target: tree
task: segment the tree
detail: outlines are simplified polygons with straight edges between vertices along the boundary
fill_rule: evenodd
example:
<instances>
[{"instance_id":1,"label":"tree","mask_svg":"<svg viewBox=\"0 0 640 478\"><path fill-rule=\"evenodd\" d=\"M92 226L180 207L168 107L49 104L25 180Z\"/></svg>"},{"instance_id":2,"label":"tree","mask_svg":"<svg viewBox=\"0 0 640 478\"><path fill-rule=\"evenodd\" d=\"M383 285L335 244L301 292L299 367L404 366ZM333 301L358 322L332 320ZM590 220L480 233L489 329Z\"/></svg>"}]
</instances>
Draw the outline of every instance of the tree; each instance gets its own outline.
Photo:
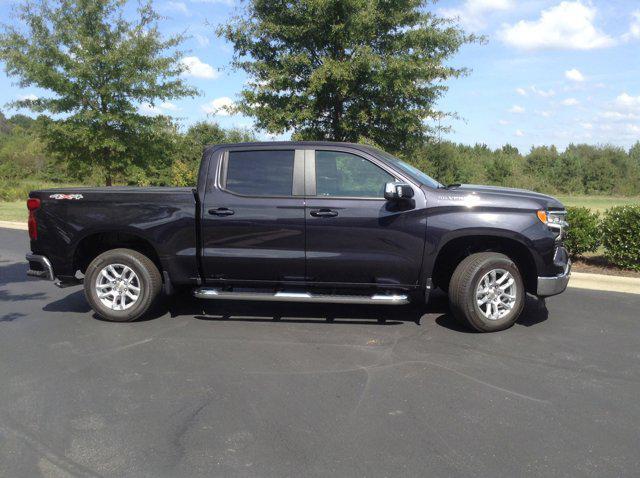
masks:
<instances>
[{"instance_id":1,"label":"tree","mask_svg":"<svg viewBox=\"0 0 640 478\"><path fill-rule=\"evenodd\" d=\"M640 141L636 141L636 142L629 150L629 157L636 162L636 164L640 165Z\"/></svg>"},{"instance_id":2,"label":"tree","mask_svg":"<svg viewBox=\"0 0 640 478\"><path fill-rule=\"evenodd\" d=\"M130 166L145 168L153 159L146 153L167 125L167 118L144 116L138 112L138 105L195 95L196 91L185 84L179 77L185 67L180 63L181 53L177 48L183 40L182 36L163 38L158 31L158 17L149 1L139 4L134 21L127 20L124 15L126 0L36 0L17 7L15 24L5 26L0 36L0 59L4 61L7 74L18 78L21 87L35 86L51 91L50 97L17 101L12 106L29 108L36 113L50 112L55 118L41 117L43 135L51 152L69 162L69 167L76 171L98 166L103 169L106 184L111 186L115 175L122 174Z\"/></svg>"},{"instance_id":3,"label":"tree","mask_svg":"<svg viewBox=\"0 0 640 478\"><path fill-rule=\"evenodd\" d=\"M206 146L215 144L226 143L247 142L256 140L255 136L250 132L239 128L224 129L217 123L201 121L196 123L189 127L185 134L179 137L171 170L171 183L180 186L194 186L197 181L198 170L203 150Z\"/></svg>"},{"instance_id":4,"label":"tree","mask_svg":"<svg viewBox=\"0 0 640 478\"><path fill-rule=\"evenodd\" d=\"M11 127L2 111L0 111L0 134L7 134L11 132Z\"/></svg>"},{"instance_id":5,"label":"tree","mask_svg":"<svg viewBox=\"0 0 640 478\"><path fill-rule=\"evenodd\" d=\"M465 43L478 40L476 36L466 34L452 21L437 16L426 9L428 0L303 0L295 1L249 0L245 12L218 28L218 33L232 43L235 51L233 65L247 73L251 80L243 90L236 109L256 118L257 126L272 133L292 131L297 138L343 141L368 140L394 152L407 150L434 130L427 122L439 119L443 114L435 109L436 101L448 90L443 81L467 73L467 69L453 67L444 63Z\"/></svg>"}]
</instances>

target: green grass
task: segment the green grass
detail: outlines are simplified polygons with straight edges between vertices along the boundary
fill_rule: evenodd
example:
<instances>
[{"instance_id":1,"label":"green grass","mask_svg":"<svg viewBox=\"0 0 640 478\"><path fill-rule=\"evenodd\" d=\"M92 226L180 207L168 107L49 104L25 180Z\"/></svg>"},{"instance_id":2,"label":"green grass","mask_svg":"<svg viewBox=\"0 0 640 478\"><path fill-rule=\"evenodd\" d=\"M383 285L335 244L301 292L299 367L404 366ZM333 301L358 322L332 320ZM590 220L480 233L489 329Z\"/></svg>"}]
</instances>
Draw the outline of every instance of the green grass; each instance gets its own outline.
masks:
<instances>
[{"instance_id":1,"label":"green grass","mask_svg":"<svg viewBox=\"0 0 640 478\"><path fill-rule=\"evenodd\" d=\"M27 220L28 212L26 206L26 200L19 200L21 201L0 202L0 220L5 221L26 222Z\"/></svg>"},{"instance_id":2,"label":"green grass","mask_svg":"<svg viewBox=\"0 0 640 478\"><path fill-rule=\"evenodd\" d=\"M37 179L32 179L16 180L0 178L0 201L14 201L24 199L26 202L29 192L33 190L55 188L61 187L65 189L82 185L77 184L46 181Z\"/></svg>"},{"instance_id":3,"label":"green grass","mask_svg":"<svg viewBox=\"0 0 640 478\"><path fill-rule=\"evenodd\" d=\"M631 205L640 205L640 197L620 197L598 196L555 196L566 206L579 206L586 207L601 212L614 206Z\"/></svg>"}]
</instances>

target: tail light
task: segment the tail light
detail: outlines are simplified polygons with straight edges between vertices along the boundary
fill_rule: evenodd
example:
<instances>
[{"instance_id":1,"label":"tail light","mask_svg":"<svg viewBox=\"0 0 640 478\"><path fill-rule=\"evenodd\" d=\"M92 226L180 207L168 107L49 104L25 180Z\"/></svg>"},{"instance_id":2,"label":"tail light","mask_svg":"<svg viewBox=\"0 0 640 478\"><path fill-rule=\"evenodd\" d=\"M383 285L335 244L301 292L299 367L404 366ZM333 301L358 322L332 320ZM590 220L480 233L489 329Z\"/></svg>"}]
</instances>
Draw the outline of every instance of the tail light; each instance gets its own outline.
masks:
<instances>
[{"instance_id":1,"label":"tail light","mask_svg":"<svg viewBox=\"0 0 640 478\"><path fill-rule=\"evenodd\" d=\"M29 236L31 240L37 240L37 223L35 215L35 211L40 208L41 204L40 199L36 198L29 198L27 201L27 207L29 211L28 222L28 228Z\"/></svg>"}]
</instances>

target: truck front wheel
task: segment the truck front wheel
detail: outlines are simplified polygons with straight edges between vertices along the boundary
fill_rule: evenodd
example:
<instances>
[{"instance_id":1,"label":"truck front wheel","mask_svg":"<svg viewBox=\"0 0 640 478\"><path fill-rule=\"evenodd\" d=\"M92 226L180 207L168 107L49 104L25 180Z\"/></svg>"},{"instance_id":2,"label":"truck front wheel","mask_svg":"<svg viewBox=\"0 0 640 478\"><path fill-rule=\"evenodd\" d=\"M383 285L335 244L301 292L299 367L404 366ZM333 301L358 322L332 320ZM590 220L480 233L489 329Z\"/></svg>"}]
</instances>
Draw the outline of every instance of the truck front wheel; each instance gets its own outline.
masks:
<instances>
[{"instance_id":1,"label":"truck front wheel","mask_svg":"<svg viewBox=\"0 0 640 478\"><path fill-rule=\"evenodd\" d=\"M160 272L154 263L146 256L134 250L120 248L107 251L96 257L87 268L84 281L84 289L87 300L97 315L106 320L119 322L132 321L142 316L151 306L161 290L162 282Z\"/></svg>"},{"instance_id":2,"label":"truck front wheel","mask_svg":"<svg viewBox=\"0 0 640 478\"><path fill-rule=\"evenodd\" d=\"M467 257L458 265L453 274L449 286L449 298L451 310L455 317L465 322L474 329L481 332L488 332L502 330L510 327L516 322L524 307L526 293L521 275L515 263L503 254L491 252L473 254Z\"/></svg>"}]
</instances>

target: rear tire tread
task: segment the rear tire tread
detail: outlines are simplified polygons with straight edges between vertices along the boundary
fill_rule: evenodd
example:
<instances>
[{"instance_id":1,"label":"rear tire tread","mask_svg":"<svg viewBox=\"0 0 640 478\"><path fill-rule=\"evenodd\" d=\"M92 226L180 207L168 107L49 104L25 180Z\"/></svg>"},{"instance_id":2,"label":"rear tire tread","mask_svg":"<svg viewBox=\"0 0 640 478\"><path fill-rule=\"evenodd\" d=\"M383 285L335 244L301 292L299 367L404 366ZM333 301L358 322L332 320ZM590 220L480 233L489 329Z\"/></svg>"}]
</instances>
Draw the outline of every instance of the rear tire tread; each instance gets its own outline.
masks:
<instances>
[{"instance_id":1,"label":"rear tire tread","mask_svg":"<svg viewBox=\"0 0 640 478\"><path fill-rule=\"evenodd\" d=\"M145 255L135 250L123 248L109 250L97 256L89 265L86 270L84 286L85 294L87 300L97 315L106 320L118 322L133 321L143 316L152 306L160 293L162 286L162 277L155 263ZM99 300L94 297L93 285L96 279L95 274L108 263L123 262L135 269L142 283L143 292L138 300L141 301L132 307L123 311L115 311L105 308Z\"/></svg>"}]
</instances>

